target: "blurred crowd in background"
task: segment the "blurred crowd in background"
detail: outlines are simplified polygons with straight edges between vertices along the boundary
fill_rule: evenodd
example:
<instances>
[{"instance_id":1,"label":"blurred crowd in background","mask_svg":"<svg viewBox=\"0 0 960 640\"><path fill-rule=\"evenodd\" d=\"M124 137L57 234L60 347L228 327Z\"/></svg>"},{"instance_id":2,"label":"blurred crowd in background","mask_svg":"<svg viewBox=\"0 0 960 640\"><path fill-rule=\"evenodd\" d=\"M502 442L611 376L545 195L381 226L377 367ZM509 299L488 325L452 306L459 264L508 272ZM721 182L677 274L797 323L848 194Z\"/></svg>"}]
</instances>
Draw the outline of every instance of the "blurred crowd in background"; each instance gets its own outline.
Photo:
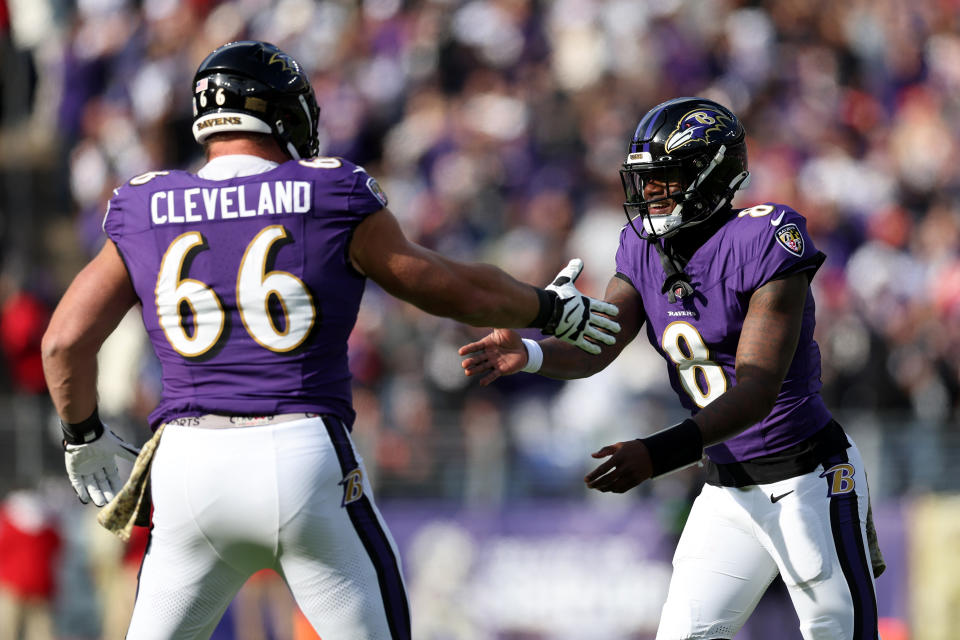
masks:
<instances>
[{"instance_id":1,"label":"blurred crowd in background","mask_svg":"<svg viewBox=\"0 0 960 640\"><path fill-rule=\"evenodd\" d=\"M624 218L618 171L637 121L650 107L673 96L702 95L728 105L746 124L752 184L734 203L785 202L802 213L827 261L814 281L826 402L869 444L861 446L885 471L874 483L882 496L955 489L960 481L946 472L960 455L960 0L951 0L383 0L0 0L0 344L4 355L0 401L0 489L41 492L49 504L68 504L57 435L39 364L39 341L51 310L75 273L101 247L105 204L115 186L150 169L200 167L204 159L191 134L191 79L198 62L219 44L248 37L270 41L289 52L309 70L321 109L321 153L350 158L379 179L409 238L453 257L496 263L522 280L543 285L574 255L587 264L579 288L598 297L614 272L614 255ZM683 417L660 360L641 335L608 370L586 380L565 383L522 374L481 389L462 375L456 348L483 333L421 313L369 285L350 347L358 418L354 432L380 498L440 498L489 507L515 498L585 498L581 479L596 445L649 433ZM135 314L113 336L101 356L100 411L118 431L140 443L148 437L145 420L159 394L159 373ZM693 475L642 489L685 497L697 484Z\"/></svg>"}]
</instances>

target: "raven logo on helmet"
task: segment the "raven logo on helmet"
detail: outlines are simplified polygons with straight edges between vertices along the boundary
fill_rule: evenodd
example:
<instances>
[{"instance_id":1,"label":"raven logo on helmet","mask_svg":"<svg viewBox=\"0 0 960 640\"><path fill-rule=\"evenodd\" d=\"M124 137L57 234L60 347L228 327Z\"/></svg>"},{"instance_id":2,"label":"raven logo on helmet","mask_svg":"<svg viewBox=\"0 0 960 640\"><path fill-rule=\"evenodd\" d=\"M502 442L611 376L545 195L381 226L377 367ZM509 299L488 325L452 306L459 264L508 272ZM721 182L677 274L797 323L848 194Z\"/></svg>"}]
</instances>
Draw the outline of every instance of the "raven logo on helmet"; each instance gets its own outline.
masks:
<instances>
[{"instance_id":1,"label":"raven logo on helmet","mask_svg":"<svg viewBox=\"0 0 960 640\"><path fill-rule=\"evenodd\" d=\"M268 66L278 62L284 71L295 75L300 73L300 69L299 64L288 55L281 51L275 51L270 57L267 62Z\"/></svg>"},{"instance_id":2,"label":"raven logo on helmet","mask_svg":"<svg viewBox=\"0 0 960 640\"><path fill-rule=\"evenodd\" d=\"M698 142L707 145L714 141L710 134L720 132L719 137L729 136L732 132L735 138L736 132L731 126L732 118L718 111L710 109L699 109L690 112L681 118L676 128L669 136L665 143L664 148L668 154L685 145Z\"/></svg>"}]
</instances>

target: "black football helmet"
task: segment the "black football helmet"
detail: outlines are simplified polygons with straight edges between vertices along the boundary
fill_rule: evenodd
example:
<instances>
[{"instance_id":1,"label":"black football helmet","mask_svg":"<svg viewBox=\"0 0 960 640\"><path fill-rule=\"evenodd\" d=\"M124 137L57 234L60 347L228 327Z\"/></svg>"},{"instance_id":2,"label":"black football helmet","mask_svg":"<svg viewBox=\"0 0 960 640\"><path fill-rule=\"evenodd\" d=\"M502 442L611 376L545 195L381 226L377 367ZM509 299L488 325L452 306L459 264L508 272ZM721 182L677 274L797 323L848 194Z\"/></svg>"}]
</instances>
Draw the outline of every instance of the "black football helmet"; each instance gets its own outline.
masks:
<instances>
[{"instance_id":1,"label":"black football helmet","mask_svg":"<svg viewBox=\"0 0 960 640\"><path fill-rule=\"evenodd\" d=\"M626 199L624 207L629 222L637 234L648 239L667 237L686 227L701 223L728 204L736 191L746 185L749 177L744 129L735 115L725 107L710 100L694 97L682 97L665 102L650 110L638 124L629 147L629 152L620 172ZM638 229L634 222L639 216L642 220L642 229Z\"/></svg>"},{"instance_id":2,"label":"black football helmet","mask_svg":"<svg viewBox=\"0 0 960 640\"><path fill-rule=\"evenodd\" d=\"M280 146L295 160L317 156L319 143L317 133L319 110L309 79L299 63L274 45L259 41L238 41L221 46L208 55L198 68L194 77L193 102L194 119L193 128L194 137L200 144L213 133L238 131L272 134Z\"/></svg>"}]
</instances>

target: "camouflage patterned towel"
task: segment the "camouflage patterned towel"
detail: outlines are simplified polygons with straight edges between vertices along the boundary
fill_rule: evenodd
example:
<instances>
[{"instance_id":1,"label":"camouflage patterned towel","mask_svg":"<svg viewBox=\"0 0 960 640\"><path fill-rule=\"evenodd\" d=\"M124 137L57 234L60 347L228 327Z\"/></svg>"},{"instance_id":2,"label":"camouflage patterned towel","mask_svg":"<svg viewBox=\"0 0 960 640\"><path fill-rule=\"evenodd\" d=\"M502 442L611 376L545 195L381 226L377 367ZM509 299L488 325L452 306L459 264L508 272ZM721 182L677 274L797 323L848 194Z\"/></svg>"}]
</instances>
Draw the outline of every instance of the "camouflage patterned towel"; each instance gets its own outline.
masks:
<instances>
[{"instance_id":1,"label":"camouflage patterned towel","mask_svg":"<svg viewBox=\"0 0 960 640\"><path fill-rule=\"evenodd\" d=\"M144 444L135 462L129 478L113 500L99 511L97 519L100 524L125 542L129 540L134 526L148 526L151 508L150 483L150 466L166 424L161 424L151 439Z\"/></svg>"},{"instance_id":2,"label":"camouflage patterned towel","mask_svg":"<svg viewBox=\"0 0 960 640\"><path fill-rule=\"evenodd\" d=\"M866 529L870 556L874 574L874 578L878 578L886 569L886 565L880 549L872 514L872 504L868 501L868 511Z\"/></svg>"}]
</instances>

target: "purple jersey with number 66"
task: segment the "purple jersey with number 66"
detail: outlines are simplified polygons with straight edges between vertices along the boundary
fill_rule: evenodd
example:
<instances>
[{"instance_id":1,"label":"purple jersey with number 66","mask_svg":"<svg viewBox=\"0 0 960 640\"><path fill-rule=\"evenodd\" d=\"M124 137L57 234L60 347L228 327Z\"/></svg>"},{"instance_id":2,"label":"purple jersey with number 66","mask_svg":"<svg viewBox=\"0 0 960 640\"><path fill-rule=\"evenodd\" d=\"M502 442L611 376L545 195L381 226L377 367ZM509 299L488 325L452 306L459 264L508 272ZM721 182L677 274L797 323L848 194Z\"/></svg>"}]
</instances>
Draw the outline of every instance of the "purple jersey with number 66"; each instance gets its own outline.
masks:
<instances>
[{"instance_id":1,"label":"purple jersey with number 66","mask_svg":"<svg viewBox=\"0 0 960 640\"><path fill-rule=\"evenodd\" d=\"M349 426L354 419L346 345L356 319L366 279L348 263L348 242L358 223L387 204L381 188L362 168L336 157L286 162L265 173L222 180L207 180L183 171L151 172L132 179L114 192L104 220L104 230L118 247L142 306L143 321L162 368L163 396L149 419L153 428L172 418L207 414L266 415L304 411L337 415Z\"/></svg>"},{"instance_id":2,"label":"purple jersey with number 66","mask_svg":"<svg viewBox=\"0 0 960 640\"><path fill-rule=\"evenodd\" d=\"M816 272L824 258L807 234L805 218L783 204L766 203L738 211L696 251L684 269L696 291L672 305L661 291L665 276L659 256L650 241L640 239L628 225L623 229L616 258L618 272L629 278L641 296L647 319L647 335L652 345L667 361L670 381L682 404L695 414L735 384L735 356L751 294L762 285L783 275L801 271ZM812 292L807 292L798 347L770 415L729 440L705 449L710 459L719 464L747 460L786 449L806 439L826 425L831 417L820 395L820 352L814 339L815 307Z\"/></svg>"}]
</instances>

